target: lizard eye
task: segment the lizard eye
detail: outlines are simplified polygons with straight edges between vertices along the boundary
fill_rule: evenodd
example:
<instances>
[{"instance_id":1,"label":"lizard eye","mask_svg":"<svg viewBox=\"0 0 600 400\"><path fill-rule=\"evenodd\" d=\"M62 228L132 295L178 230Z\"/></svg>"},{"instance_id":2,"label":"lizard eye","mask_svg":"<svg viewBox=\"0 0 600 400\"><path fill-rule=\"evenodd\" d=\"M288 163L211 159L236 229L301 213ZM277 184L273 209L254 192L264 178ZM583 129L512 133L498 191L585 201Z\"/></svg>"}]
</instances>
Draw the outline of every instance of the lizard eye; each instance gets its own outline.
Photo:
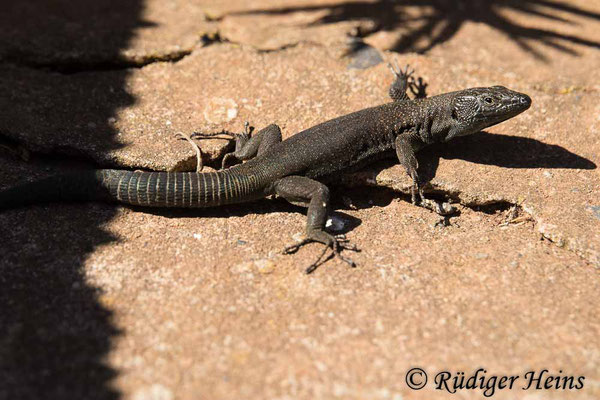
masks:
<instances>
[{"instance_id":1,"label":"lizard eye","mask_svg":"<svg viewBox=\"0 0 600 400\"><path fill-rule=\"evenodd\" d=\"M485 97L484 101L489 104L492 104L493 103L493 99L490 97Z\"/></svg>"}]
</instances>

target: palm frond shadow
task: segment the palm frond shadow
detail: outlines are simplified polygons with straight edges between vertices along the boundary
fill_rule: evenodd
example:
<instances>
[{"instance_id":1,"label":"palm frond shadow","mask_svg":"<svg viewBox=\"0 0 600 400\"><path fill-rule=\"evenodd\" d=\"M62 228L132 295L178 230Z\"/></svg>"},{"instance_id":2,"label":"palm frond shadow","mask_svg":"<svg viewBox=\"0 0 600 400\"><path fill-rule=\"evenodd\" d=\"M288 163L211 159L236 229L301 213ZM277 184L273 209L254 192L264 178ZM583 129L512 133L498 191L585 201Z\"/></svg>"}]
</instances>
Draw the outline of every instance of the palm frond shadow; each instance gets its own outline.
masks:
<instances>
[{"instance_id":1,"label":"palm frond shadow","mask_svg":"<svg viewBox=\"0 0 600 400\"><path fill-rule=\"evenodd\" d=\"M574 6L562 1L543 0L380 0L375 2L363 1L291 7L277 7L231 13L230 15L250 15L255 14L282 15L300 12L323 11L324 15L311 23L312 26L331 24L343 21L354 20L370 22L366 31L359 32L359 36L365 36L377 31L392 31L402 28L408 30L397 37L390 49L397 52L410 52L425 53L434 47L451 39L466 22L475 22L484 24L506 35L520 47L538 59L547 61L547 57L540 51L531 46L532 42L537 42L568 54L577 55L577 51L568 46L574 44L596 48L600 48L600 42L582 37L561 33L553 30L526 26L513 21L504 12L516 12L526 17L535 17L549 20L564 24L575 24L573 17L581 17L596 20L600 19L600 13Z\"/></svg>"}]
</instances>

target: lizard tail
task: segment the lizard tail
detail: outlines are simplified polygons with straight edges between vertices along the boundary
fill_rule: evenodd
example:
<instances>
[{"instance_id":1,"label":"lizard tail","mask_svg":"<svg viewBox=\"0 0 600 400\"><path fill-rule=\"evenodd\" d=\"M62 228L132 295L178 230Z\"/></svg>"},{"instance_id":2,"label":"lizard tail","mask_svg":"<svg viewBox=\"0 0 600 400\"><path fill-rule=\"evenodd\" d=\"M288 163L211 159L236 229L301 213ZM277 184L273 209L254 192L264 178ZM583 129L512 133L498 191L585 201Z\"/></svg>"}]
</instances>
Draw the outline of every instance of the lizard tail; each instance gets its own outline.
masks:
<instances>
[{"instance_id":1,"label":"lizard tail","mask_svg":"<svg viewBox=\"0 0 600 400\"><path fill-rule=\"evenodd\" d=\"M101 188L97 183L96 175L96 171L90 170L88 171L80 171L53 176L40 180L19 185L0 192L0 209L15 208L34 204L51 202L56 201L81 201L97 199L106 199L103 195Z\"/></svg>"},{"instance_id":2,"label":"lizard tail","mask_svg":"<svg viewBox=\"0 0 600 400\"><path fill-rule=\"evenodd\" d=\"M0 209L20 207L27 205L59 201L114 201L127 204L152 207L173 207L188 208L209 207L253 200L264 196L254 175L238 173L233 169L207 173L179 172L150 172L104 169L100 170L79 171L68 174L59 175L14 187L0 193Z\"/></svg>"}]
</instances>

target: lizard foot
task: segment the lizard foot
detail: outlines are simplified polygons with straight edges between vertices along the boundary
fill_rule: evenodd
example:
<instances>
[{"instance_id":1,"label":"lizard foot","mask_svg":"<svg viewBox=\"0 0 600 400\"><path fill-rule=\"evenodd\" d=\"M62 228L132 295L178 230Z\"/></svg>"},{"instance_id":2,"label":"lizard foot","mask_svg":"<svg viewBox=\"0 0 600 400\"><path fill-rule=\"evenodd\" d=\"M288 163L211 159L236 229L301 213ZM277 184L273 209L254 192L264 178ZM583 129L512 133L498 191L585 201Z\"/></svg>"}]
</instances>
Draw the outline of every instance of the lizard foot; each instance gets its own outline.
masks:
<instances>
[{"instance_id":1,"label":"lizard foot","mask_svg":"<svg viewBox=\"0 0 600 400\"><path fill-rule=\"evenodd\" d=\"M396 59L395 58L392 65L392 63L388 63L389 68L396 77L398 79L404 79L407 83L411 78L415 71L410 69L409 65L407 64L404 70L401 69L398 64Z\"/></svg>"},{"instance_id":2,"label":"lizard foot","mask_svg":"<svg viewBox=\"0 0 600 400\"><path fill-rule=\"evenodd\" d=\"M211 139L218 139L232 141L236 141L236 149L241 147L250 140L252 131L254 130L254 126L252 128L247 120L244 125L244 130L241 134L226 132L226 131L210 133L204 133L196 132L191 135L191 138L200 140ZM230 158L236 158L235 153L226 153L222 160L222 169L226 168Z\"/></svg>"},{"instance_id":3,"label":"lizard foot","mask_svg":"<svg viewBox=\"0 0 600 400\"><path fill-rule=\"evenodd\" d=\"M453 206L448 203L444 202L439 202L434 200L426 199L422 199L420 206L430 210L443 217L446 217L456 213L457 209ZM443 219L443 225L448 227L448 221L445 219Z\"/></svg>"},{"instance_id":4,"label":"lizard foot","mask_svg":"<svg viewBox=\"0 0 600 400\"><path fill-rule=\"evenodd\" d=\"M415 180L415 181L411 189L411 200L412 204L422 207L434 212L440 216L445 217L456 213L457 209L453 206L448 203L435 201L435 200L428 199L424 196L423 189L423 185L419 183Z\"/></svg>"},{"instance_id":5,"label":"lizard foot","mask_svg":"<svg viewBox=\"0 0 600 400\"><path fill-rule=\"evenodd\" d=\"M195 143L193 139L192 140L193 135L191 136L181 133L177 133L176 132L175 137L180 140L186 140L192 146L196 153L196 157L197 161L196 166L196 172L199 173L203 168L202 160L201 151L197 144Z\"/></svg>"},{"instance_id":6,"label":"lizard foot","mask_svg":"<svg viewBox=\"0 0 600 400\"><path fill-rule=\"evenodd\" d=\"M307 244L315 242L321 243L325 245L323 250L315 262L312 263L306 270L306 274L309 274L313 272L322 264L334 257L336 257L354 268L356 265L354 261L341 255L342 250L361 252L355 245L351 245L345 235L338 235L334 236L322 231L314 231L301 241L292 245L286 247L283 252L285 254L294 254L302 247ZM324 257L330 247L333 252L324 258Z\"/></svg>"},{"instance_id":7,"label":"lizard foot","mask_svg":"<svg viewBox=\"0 0 600 400\"><path fill-rule=\"evenodd\" d=\"M242 143L242 146L250 140L251 134L254 129L253 127L250 127L250 123L247 120L244 124L244 131L239 134L235 133L231 134L232 136L232 140L236 140L236 148L238 147L238 143ZM237 158L234 151L233 153L228 153L223 157L222 162L222 169L226 169L230 158L238 159Z\"/></svg>"}]
</instances>

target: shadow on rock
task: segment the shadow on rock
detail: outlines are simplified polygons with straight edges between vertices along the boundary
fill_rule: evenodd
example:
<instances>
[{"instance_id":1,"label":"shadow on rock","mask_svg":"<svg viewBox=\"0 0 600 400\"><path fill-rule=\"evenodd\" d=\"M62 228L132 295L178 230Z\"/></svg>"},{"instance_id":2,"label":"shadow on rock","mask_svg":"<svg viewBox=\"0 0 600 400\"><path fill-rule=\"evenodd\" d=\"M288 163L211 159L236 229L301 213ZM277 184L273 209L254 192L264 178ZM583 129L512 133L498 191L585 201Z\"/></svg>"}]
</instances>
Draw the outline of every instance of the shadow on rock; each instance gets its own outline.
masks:
<instances>
[{"instance_id":1,"label":"shadow on rock","mask_svg":"<svg viewBox=\"0 0 600 400\"><path fill-rule=\"evenodd\" d=\"M439 163L439 158L452 159L459 159L479 164L492 165L507 168L536 168L567 169L596 169L596 164L587 159L569 151L558 145L547 144L532 138L480 132L472 135L456 138L447 143L436 144L426 148L418 154L419 166L419 176L425 182L432 180L435 176ZM388 167L392 164L382 164L381 169Z\"/></svg>"},{"instance_id":2,"label":"shadow on rock","mask_svg":"<svg viewBox=\"0 0 600 400\"><path fill-rule=\"evenodd\" d=\"M2 309L0 316L1 337L0 352L0 399L118 399L118 393L109 386L116 373L104 360L111 347L111 337L119 333L111 321L111 312L98 302L99 291L85 283L81 266L86 257L96 246L113 241L113 237L97 228L114 214L109 207L75 206L53 206L7 211L1 215L0 236L2 240L2 256L0 271L0 305Z\"/></svg>"},{"instance_id":3,"label":"shadow on rock","mask_svg":"<svg viewBox=\"0 0 600 400\"><path fill-rule=\"evenodd\" d=\"M106 363L113 338L119 333L112 321L109 309L99 301L98 289L87 283L84 275L83 264L88 255L98 246L115 240L102 228L116 214L113 207L86 205L52 205L0 212L0 399L116 399L121 396L112 383L117 372ZM124 86L130 71L122 68L122 56L137 28L149 25L141 20L142 0L127 0L110 5L102 1L33 0L24 2L3 1L0 5L0 93L0 135L9 136L35 149L37 144L50 144L49 148L59 149L75 137L84 141L92 137L99 141L98 153L117 147L116 131L110 122L119 110L135 102ZM11 174L10 169L0 171L0 186L17 184L27 179L28 175ZM98 71L112 69L109 73Z\"/></svg>"},{"instance_id":4,"label":"shadow on rock","mask_svg":"<svg viewBox=\"0 0 600 400\"><path fill-rule=\"evenodd\" d=\"M208 218L220 218L241 217L250 214L268 214L277 212L282 213L301 213L306 214L306 208L288 203L286 200L279 198L273 199L263 199L252 202L226 205L217 207L190 209L131 207L133 209L138 211L169 218L195 218L199 217ZM334 210L329 216L343 221L344 229L335 233L346 233L352 230L361 224L362 220L338 210L344 206L340 204L338 196L332 195L332 201Z\"/></svg>"},{"instance_id":5,"label":"shadow on rock","mask_svg":"<svg viewBox=\"0 0 600 400\"><path fill-rule=\"evenodd\" d=\"M451 159L459 159L479 164L492 165L507 168L593 169L597 168L595 163L568 150L558 145L547 144L532 138L480 132L475 134L453 139L449 142L430 145L417 154L419 165L418 174L422 182L429 182L435 177L439 164L440 158ZM382 171L399 163L395 154L390 153L389 158L370 165L366 169L369 179L373 179ZM352 173L349 173L350 180L355 179Z\"/></svg>"},{"instance_id":6,"label":"shadow on rock","mask_svg":"<svg viewBox=\"0 0 600 400\"><path fill-rule=\"evenodd\" d=\"M568 48L568 43L600 48L599 42L573 35L564 34L548 29L526 26L516 23L506 16L506 11L518 13L526 17L533 17L564 24L573 24L572 18L576 16L599 20L600 14L569 4L565 1L539 0L381 0L375 2L364 1L289 7L276 7L240 12L234 14L263 14L282 15L300 12L322 12L323 16L310 24L315 25L332 24L347 20L368 21L367 28L358 35L364 37L378 31L393 31L402 29L390 50L401 52L414 52L423 53L451 39L465 23L472 22L484 24L505 34L519 46L537 58L546 60L545 56L529 44L536 42L569 54L576 54L575 50Z\"/></svg>"},{"instance_id":7,"label":"shadow on rock","mask_svg":"<svg viewBox=\"0 0 600 400\"><path fill-rule=\"evenodd\" d=\"M481 132L476 134L455 139L441 148L440 156L447 159L461 159L472 162L509 168L552 168L575 169L596 169L596 164L591 161L572 152L558 145L547 144L531 138Z\"/></svg>"}]
</instances>

